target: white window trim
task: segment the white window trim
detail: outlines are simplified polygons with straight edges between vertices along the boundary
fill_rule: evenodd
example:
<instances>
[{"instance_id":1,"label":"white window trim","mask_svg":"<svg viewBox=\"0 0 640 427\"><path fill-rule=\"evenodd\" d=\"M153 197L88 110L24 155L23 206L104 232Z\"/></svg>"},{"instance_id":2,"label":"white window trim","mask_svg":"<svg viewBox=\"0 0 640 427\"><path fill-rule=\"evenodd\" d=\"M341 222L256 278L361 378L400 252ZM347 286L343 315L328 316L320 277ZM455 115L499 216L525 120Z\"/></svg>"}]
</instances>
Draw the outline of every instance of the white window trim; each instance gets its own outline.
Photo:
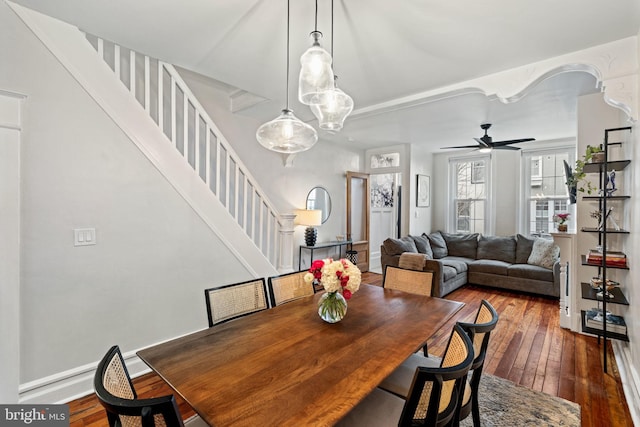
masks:
<instances>
[{"instance_id":1,"label":"white window trim","mask_svg":"<svg viewBox=\"0 0 640 427\"><path fill-rule=\"evenodd\" d=\"M453 202L456 198L456 188L452 165L461 162L469 162L486 160L485 175L486 196L485 203L485 229L484 234L489 235L493 235L495 228L495 219L493 215L495 200L495 191L493 187L494 178L492 165L493 157L490 152L486 154L449 157L448 178L448 186L446 228L447 232L455 232L456 228L455 219L455 210L453 206Z\"/></svg>"}]
</instances>

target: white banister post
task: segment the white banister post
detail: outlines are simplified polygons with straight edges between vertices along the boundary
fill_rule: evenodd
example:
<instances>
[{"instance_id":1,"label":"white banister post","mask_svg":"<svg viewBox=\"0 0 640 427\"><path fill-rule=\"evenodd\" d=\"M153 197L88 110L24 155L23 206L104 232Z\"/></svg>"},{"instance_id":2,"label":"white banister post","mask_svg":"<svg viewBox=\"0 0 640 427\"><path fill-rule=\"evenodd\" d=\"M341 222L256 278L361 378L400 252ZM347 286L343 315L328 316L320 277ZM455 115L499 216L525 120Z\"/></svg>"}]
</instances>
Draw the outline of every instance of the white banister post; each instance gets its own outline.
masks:
<instances>
[{"instance_id":1,"label":"white banister post","mask_svg":"<svg viewBox=\"0 0 640 427\"><path fill-rule=\"evenodd\" d=\"M287 273L293 271L293 256L294 242L293 238L294 230L294 222L295 214L281 214L280 217L281 222L280 233L280 253L278 269L279 273Z\"/></svg>"}]
</instances>

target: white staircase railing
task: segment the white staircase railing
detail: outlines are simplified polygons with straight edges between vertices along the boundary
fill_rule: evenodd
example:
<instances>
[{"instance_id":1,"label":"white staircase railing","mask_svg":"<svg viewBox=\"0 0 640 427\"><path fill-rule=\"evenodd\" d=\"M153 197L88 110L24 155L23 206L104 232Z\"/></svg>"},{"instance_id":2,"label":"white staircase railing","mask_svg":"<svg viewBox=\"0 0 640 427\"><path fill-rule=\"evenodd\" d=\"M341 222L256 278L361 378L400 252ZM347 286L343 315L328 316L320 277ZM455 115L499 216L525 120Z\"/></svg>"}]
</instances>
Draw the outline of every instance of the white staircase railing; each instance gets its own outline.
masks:
<instances>
[{"instance_id":1,"label":"white staircase railing","mask_svg":"<svg viewBox=\"0 0 640 427\"><path fill-rule=\"evenodd\" d=\"M279 215L225 138L173 66L89 34L84 35L120 80L159 127L168 140L197 174L274 267L279 267L282 223Z\"/></svg>"}]
</instances>

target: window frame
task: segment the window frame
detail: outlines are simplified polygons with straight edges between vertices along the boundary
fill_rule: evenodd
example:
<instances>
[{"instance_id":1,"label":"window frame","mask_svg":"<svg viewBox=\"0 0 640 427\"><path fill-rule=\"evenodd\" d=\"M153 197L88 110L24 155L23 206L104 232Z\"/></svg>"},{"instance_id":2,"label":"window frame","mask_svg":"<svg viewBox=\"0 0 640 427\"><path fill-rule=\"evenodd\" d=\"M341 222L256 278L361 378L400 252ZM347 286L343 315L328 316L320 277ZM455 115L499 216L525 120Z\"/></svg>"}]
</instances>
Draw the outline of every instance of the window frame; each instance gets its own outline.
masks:
<instances>
[{"instance_id":1,"label":"window frame","mask_svg":"<svg viewBox=\"0 0 640 427\"><path fill-rule=\"evenodd\" d=\"M521 170L519 206L519 212L518 216L519 220L518 232L524 235L531 235L536 233L536 230L531 230L531 223L539 220L537 216L531 217L531 204L538 201L549 201L548 210L555 211L553 206L556 202L566 200L567 206L567 210L574 219L576 212L575 205L570 205L569 200L568 191L566 198L555 196L540 198L534 197L531 190L534 183L538 186L542 185L544 179L543 174L543 157L550 155L567 154L569 165L574 165L576 157L576 145L560 145L559 147L522 150L520 171ZM539 158L539 173L534 176L532 174L532 165L531 161L535 158ZM549 228L548 233L555 231L551 220L548 220Z\"/></svg>"},{"instance_id":2,"label":"window frame","mask_svg":"<svg viewBox=\"0 0 640 427\"><path fill-rule=\"evenodd\" d=\"M458 203L462 201L474 202L479 201L484 202L484 224L482 234L489 235L493 233L492 200L494 195L492 183L492 157L491 153L482 153L477 155L457 156L449 158L448 169L449 188L447 205L448 209L446 225L447 232L456 233L458 229L458 218L456 215ZM477 184L484 184L485 188L484 194L484 198L458 198L457 189L457 182L456 165L460 163L471 163L470 168L471 168L470 183ZM484 162L484 178L481 182L474 179L474 170L479 162ZM470 217L466 217L470 224L476 220Z\"/></svg>"}]
</instances>

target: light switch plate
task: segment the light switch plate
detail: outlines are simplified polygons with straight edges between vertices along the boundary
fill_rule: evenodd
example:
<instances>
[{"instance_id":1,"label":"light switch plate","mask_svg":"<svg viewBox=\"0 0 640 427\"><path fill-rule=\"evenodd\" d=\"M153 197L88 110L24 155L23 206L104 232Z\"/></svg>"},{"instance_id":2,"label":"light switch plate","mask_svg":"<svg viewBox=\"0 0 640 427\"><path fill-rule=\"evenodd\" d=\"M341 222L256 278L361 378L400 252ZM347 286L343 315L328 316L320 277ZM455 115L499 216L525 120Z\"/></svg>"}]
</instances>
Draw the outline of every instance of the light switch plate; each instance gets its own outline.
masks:
<instances>
[{"instance_id":1,"label":"light switch plate","mask_svg":"<svg viewBox=\"0 0 640 427\"><path fill-rule=\"evenodd\" d=\"M74 246L81 246L96 245L96 233L95 228L84 228L80 229L74 229Z\"/></svg>"}]
</instances>

